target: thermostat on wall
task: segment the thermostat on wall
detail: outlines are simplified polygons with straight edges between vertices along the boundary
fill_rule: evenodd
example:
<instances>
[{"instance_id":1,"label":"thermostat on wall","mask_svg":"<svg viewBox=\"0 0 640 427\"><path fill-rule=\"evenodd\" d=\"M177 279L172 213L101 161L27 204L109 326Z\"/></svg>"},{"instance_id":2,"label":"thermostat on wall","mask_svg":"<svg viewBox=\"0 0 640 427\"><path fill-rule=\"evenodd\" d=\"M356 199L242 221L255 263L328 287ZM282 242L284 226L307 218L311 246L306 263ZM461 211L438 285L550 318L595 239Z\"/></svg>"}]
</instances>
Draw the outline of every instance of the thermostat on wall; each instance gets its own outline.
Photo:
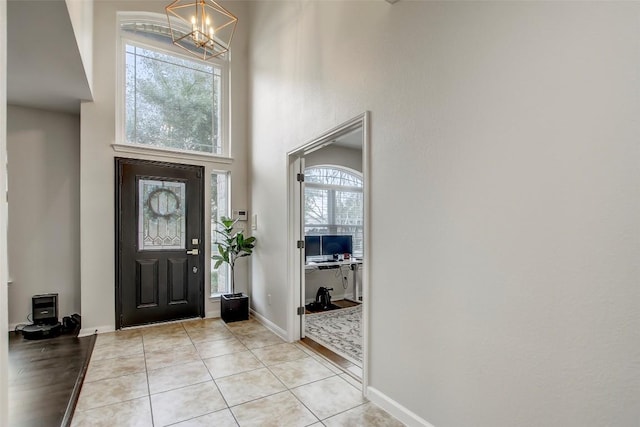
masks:
<instances>
[{"instance_id":1,"label":"thermostat on wall","mask_svg":"<svg viewBox=\"0 0 640 427\"><path fill-rule=\"evenodd\" d=\"M233 217L241 221L247 221L247 211L245 210L234 210L233 213Z\"/></svg>"}]
</instances>

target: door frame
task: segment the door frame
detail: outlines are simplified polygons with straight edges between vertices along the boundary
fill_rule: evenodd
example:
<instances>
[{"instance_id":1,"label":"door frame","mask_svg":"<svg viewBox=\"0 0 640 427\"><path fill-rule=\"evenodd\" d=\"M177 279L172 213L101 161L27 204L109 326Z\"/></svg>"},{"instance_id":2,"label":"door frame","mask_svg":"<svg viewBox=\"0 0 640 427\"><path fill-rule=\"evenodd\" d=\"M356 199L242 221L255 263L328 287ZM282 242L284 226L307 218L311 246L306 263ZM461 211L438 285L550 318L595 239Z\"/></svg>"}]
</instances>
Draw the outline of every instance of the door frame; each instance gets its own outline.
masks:
<instances>
[{"instance_id":1,"label":"door frame","mask_svg":"<svg viewBox=\"0 0 640 427\"><path fill-rule=\"evenodd\" d=\"M121 221L120 217L121 197L121 185L122 181L121 172L121 168L124 164L157 166L168 167L174 169L196 168L200 170L200 189L201 207L198 215L200 223L200 232L199 241L204 242L205 231L204 210L204 183L205 169L203 166L134 158L122 157L114 157L115 197L115 208L114 212L115 222L115 232L114 236L115 244L115 263L114 267L115 271L115 329L118 330L122 328L121 320L122 308L122 278L120 250L120 243ZM198 305L198 317L204 317L204 269L198 284L199 292ZM203 266L204 256L205 250L199 252L199 265Z\"/></svg>"},{"instance_id":2,"label":"door frame","mask_svg":"<svg viewBox=\"0 0 640 427\"><path fill-rule=\"evenodd\" d=\"M370 274L369 259L371 259L371 178L370 145L370 111L365 112L327 131L319 136L287 153L287 172L288 188L287 201L288 205L287 218L288 226L287 251L289 292L287 326L289 341L296 341L300 339L302 322L297 312L298 307L304 306L301 289L304 254L297 247L296 242L303 239L302 230L301 193L301 187L298 183L297 176L300 161L305 155L323 147L331 144L336 137L356 127L362 126L363 132L363 144L362 148L364 221L363 233L364 237L364 251L365 255L361 269L362 275L363 316L362 321L363 345L363 367L362 388L363 394L366 398L369 381L369 366L370 306L369 302L370 288Z\"/></svg>"}]
</instances>

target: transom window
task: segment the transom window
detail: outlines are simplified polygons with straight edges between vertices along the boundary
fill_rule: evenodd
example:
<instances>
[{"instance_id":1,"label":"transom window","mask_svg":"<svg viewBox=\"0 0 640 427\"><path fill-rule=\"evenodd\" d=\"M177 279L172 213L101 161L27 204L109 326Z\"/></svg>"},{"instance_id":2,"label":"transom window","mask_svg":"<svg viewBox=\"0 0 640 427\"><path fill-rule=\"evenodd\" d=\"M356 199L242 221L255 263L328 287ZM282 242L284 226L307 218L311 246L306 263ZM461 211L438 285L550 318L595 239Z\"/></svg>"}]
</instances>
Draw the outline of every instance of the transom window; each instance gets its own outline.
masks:
<instances>
[{"instance_id":1,"label":"transom window","mask_svg":"<svg viewBox=\"0 0 640 427\"><path fill-rule=\"evenodd\" d=\"M123 51L123 107L120 133L124 143L171 150L225 156L229 153L225 141L226 73L228 58L203 61L183 56L172 43L164 15L154 17L147 13L144 17L134 17L123 14L120 21Z\"/></svg>"},{"instance_id":2,"label":"transom window","mask_svg":"<svg viewBox=\"0 0 640 427\"><path fill-rule=\"evenodd\" d=\"M305 204L304 221L305 235L321 235L325 234L352 235L354 256L363 257L363 181L360 173L336 166L313 166L305 169Z\"/></svg>"}]
</instances>

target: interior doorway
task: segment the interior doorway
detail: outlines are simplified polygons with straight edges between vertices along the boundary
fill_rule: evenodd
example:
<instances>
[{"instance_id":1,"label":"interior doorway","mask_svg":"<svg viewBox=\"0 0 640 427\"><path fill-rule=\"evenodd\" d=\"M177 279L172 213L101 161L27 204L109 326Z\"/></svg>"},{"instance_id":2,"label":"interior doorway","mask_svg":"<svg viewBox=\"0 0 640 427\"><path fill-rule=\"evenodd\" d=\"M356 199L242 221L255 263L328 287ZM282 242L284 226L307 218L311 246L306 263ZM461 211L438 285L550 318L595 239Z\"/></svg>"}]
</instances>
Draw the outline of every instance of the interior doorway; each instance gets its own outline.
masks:
<instances>
[{"instance_id":1,"label":"interior doorway","mask_svg":"<svg viewBox=\"0 0 640 427\"><path fill-rule=\"evenodd\" d=\"M203 316L204 219L203 212L203 167L123 158L116 159L116 328Z\"/></svg>"},{"instance_id":2,"label":"interior doorway","mask_svg":"<svg viewBox=\"0 0 640 427\"><path fill-rule=\"evenodd\" d=\"M369 232L369 205L368 186L370 175L368 155L369 151L368 113L364 112L289 153L290 177L290 209L292 246L297 248L290 253L293 298L296 315L292 322L293 338L302 340L332 360L331 353L338 356L338 364L351 374L361 379L365 391L367 380L368 305L367 300L368 271L367 267Z\"/></svg>"}]
</instances>

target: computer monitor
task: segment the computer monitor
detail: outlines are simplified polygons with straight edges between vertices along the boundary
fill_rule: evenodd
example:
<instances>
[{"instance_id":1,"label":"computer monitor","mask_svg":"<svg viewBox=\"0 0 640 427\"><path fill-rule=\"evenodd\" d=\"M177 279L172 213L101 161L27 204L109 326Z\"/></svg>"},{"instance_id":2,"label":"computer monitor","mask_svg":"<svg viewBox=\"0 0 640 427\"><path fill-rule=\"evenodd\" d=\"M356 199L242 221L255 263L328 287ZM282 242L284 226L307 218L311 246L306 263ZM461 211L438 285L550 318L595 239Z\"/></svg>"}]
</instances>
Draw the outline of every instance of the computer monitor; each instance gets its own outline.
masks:
<instances>
[{"instance_id":1,"label":"computer monitor","mask_svg":"<svg viewBox=\"0 0 640 427\"><path fill-rule=\"evenodd\" d=\"M305 236L305 257L317 256L321 256L321 237L316 235L314 236Z\"/></svg>"},{"instance_id":2,"label":"computer monitor","mask_svg":"<svg viewBox=\"0 0 640 427\"><path fill-rule=\"evenodd\" d=\"M343 254L347 253L351 254L353 250L352 245L352 235L323 235L321 241L322 255L328 255Z\"/></svg>"}]
</instances>

